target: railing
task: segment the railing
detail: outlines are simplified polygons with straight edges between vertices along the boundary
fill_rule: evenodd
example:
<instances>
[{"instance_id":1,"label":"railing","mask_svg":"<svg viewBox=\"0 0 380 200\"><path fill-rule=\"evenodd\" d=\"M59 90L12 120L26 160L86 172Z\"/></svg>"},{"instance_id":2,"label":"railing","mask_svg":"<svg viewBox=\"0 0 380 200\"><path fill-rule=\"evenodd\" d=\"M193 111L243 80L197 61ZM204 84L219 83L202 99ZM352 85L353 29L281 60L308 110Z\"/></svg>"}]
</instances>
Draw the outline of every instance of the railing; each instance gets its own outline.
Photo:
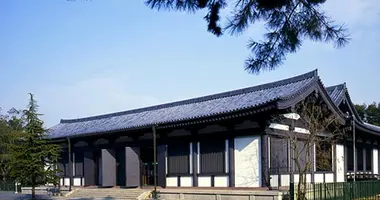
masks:
<instances>
[{"instance_id":1,"label":"railing","mask_svg":"<svg viewBox=\"0 0 380 200\"><path fill-rule=\"evenodd\" d=\"M14 191L15 193L16 189L16 186L14 182L0 182L0 191ZM21 187L19 184L17 187L17 192L21 192Z\"/></svg>"},{"instance_id":2,"label":"railing","mask_svg":"<svg viewBox=\"0 0 380 200\"><path fill-rule=\"evenodd\" d=\"M311 199L318 200L377 200L379 194L380 196L380 181L377 180L373 181L362 181L352 182L330 183L307 183L305 190L305 194L301 195L297 194L298 183L292 183L290 189L291 187L290 196L295 200L297 199L302 200L307 200ZM304 196L304 198L301 197Z\"/></svg>"}]
</instances>

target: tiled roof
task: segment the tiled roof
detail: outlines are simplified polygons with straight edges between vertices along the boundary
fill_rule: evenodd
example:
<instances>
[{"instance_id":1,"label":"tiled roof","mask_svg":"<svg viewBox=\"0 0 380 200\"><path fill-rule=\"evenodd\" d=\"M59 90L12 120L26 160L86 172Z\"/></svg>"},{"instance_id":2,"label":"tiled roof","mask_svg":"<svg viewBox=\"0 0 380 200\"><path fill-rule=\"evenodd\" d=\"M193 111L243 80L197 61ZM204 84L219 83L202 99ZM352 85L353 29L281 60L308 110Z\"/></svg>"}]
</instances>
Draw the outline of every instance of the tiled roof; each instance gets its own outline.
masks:
<instances>
[{"instance_id":1,"label":"tiled roof","mask_svg":"<svg viewBox=\"0 0 380 200\"><path fill-rule=\"evenodd\" d=\"M331 86L326 88L331 98L338 107L344 98L348 99L349 101L347 102L351 102L349 95L346 89L346 85L345 83L333 86ZM380 127L375 125L370 124L365 122L357 116L357 123L358 123L368 129L374 131L378 133L380 133ZM353 108L351 109L355 109L355 106L353 105L349 105Z\"/></svg>"},{"instance_id":2,"label":"tiled roof","mask_svg":"<svg viewBox=\"0 0 380 200\"><path fill-rule=\"evenodd\" d=\"M331 86L326 88L330 97L332 100L336 105L340 104L344 96L345 90L345 83L333 86Z\"/></svg>"},{"instance_id":3,"label":"tiled roof","mask_svg":"<svg viewBox=\"0 0 380 200\"><path fill-rule=\"evenodd\" d=\"M53 127L49 130L49 138L58 138L92 134L151 126L201 118L225 114L241 110L253 108L283 99L287 98L294 95L303 90L318 79L316 70L305 74L291 78L262 85L212 95L155 106L132 110L97 116L78 119L63 120L57 125Z\"/></svg>"}]
</instances>

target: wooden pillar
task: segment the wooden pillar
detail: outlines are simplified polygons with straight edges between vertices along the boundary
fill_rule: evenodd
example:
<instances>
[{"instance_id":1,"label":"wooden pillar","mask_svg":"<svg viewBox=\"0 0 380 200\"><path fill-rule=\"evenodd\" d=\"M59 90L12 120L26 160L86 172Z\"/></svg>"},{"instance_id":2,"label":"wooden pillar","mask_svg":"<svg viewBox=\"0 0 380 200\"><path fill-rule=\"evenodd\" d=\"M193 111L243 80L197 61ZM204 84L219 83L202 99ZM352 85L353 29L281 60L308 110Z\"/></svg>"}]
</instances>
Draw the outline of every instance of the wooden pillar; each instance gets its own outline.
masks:
<instances>
[{"instance_id":1,"label":"wooden pillar","mask_svg":"<svg viewBox=\"0 0 380 200\"><path fill-rule=\"evenodd\" d=\"M69 191L71 191L73 183L73 168L72 159L71 144L70 138L67 138L68 144L68 153L69 165L68 169L69 167L69 176L70 178Z\"/></svg>"},{"instance_id":2,"label":"wooden pillar","mask_svg":"<svg viewBox=\"0 0 380 200\"><path fill-rule=\"evenodd\" d=\"M261 156L262 168L261 166L262 172L262 183L261 187L270 187L269 173L268 166L269 168L268 151L268 135L266 134L262 134L261 137Z\"/></svg>"},{"instance_id":3,"label":"wooden pillar","mask_svg":"<svg viewBox=\"0 0 380 200\"><path fill-rule=\"evenodd\" d=\"M166 185L166 159L167 149L165 144L161 144L157 146L157 155L158 167L157 172L158 186L165 187Z\"/></svg>"},{"instance_id":4,"label":"wooden pillar","mask_svg":"<svg viewBox=\"0 0 380 200\"><path fill-rule=\"evenodd\" d=\"M192 169L193 175L192 173L193 183L193 187L198 187L198 162L199 162L197 158L198 158L198 153L199 155L198 148L198 130L191 130L192 142Z\"/></svg>"},{"instance_id":5,"label":"wooden pillar","mask_svg":"<svg viewBox=\"0 0 380 200\"><path fill-rule=\"evenodd\" d=\"M235 187L235 162L234 145L234 140L233 136L230 136L228 139L229 148L228 148L229 166L229 187Z\"/></svg>"}]
</instances>

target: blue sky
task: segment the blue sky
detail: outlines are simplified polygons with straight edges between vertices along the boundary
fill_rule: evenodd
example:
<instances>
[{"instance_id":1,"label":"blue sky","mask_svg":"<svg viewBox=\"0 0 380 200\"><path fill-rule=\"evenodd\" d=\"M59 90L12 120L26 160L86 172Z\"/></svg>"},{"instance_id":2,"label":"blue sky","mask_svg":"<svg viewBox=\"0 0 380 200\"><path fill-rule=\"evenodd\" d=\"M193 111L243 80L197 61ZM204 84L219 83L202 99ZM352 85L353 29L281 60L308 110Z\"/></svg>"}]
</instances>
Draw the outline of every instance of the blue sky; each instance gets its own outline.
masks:
<instances>
[{"instance_id":1,"label":"blue sky","mask_svg":"<svg viewBox=\"0 0 380 200\"><path fill-rule=\"evenodd\" d=\"M290 55L283 65L277 70L256 75L248 74L243 68L243 62L249 52L246 48L248 38L261 39L263 28L258 24L252 27L239 37L226 35L217 38L206 31L206 24L203 19L204 13L191 14L175 12L160 12L147 8L141 0L98 0L73 2L64 0L1 0L0 5L0 105L4 111L12 107L24 108L28 99L27 93L31 92L35 94L47 126L58 124L61 118L75 118L124 110L194 97L251 86L301 74L318 68L322 80L326 86L346 82L353 100L357 103L380 101L380 68L378 59L380 55L380 3L376 0L329 0L323 8L338 22L345 22L351 30L352 42L343 49L334 49L331 44L324 44L305 42L301 50L296 54Z\"/></svg>"}]
</instances>

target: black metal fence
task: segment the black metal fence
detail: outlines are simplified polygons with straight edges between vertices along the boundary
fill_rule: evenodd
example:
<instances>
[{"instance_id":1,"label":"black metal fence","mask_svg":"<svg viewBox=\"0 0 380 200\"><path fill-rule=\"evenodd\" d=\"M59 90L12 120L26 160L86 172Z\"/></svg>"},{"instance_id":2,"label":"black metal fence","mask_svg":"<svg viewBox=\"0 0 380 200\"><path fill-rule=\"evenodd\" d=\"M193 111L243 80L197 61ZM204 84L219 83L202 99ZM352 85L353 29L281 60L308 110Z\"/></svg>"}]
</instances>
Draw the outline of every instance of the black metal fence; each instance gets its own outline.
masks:
<instances>
[{"instance_id":1,"label":"black metal fence","mask_svg":"<svg viewBox=\"0 0 380 200\"><path fill-rule=\"evenodd\" d=\"M297 194L298 184L296 183L291 183L290 188L290 196L289 194L290 199L299 200L311 199L318 200L375 200L379 199L380 191L380 180L373 180L371 181L344 182L338 183L309 183L306 185L300 187L305 187L305 194L303 195ZM301 197L304 196L304 198Z\"/></svg>"},{"instance_id":2,"label":"black metal fence","mask_svg":"<svg viewBox=\"0 0 380 200\"><path fill-rule=\"evenodd\" d=\"M0 182L0 191L12 191L16 192L16 186L14 182ZM21 187L19 184L17 187L17 192L21 192Z\"/></svg>"}]
</instances>

